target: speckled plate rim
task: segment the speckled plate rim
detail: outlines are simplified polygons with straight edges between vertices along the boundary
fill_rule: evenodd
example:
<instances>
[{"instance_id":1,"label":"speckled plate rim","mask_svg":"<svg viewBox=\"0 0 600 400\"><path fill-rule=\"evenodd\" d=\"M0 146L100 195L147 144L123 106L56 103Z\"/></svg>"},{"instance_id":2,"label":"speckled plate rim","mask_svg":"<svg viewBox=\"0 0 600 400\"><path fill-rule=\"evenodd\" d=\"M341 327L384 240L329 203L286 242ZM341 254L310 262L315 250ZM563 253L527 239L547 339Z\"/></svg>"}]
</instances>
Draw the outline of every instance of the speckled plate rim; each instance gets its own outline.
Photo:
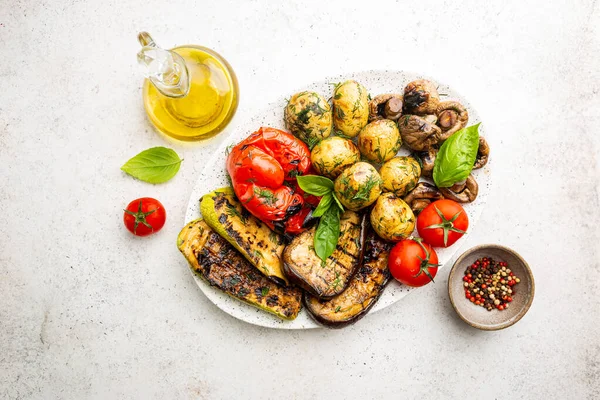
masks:
<instances>
[{"instance_id":1,"label":"speckled plate rim","mask_svg":"<svg viewBox=\"0 0 600 400\"><path fill-rule=\"evenodd\" d=\"M446 94L443 100L455 99L463 104L469 112L469 125L482 121L475 107L459 92L442 81L429 76L408 71L394 70L369 70L345 73L308 83L288 93L283 94L254 113L247 115L242 119L234 119L228 136L224 138L213 155L208 158L205 166L201 171L191 193L185 217L185 223L201 217L198 203L201 196L227 184L223 156L228 145L236 143L257 129L261 126L271 126L281 129L285 129L283 121L283 110L286 100L291 94L306 90L321 92L325 95L332 92L331 83L354 79L366 86L370 93L377 94L402 90L406 84L415 79L427 79L436 83L440 93ZM277 329L312 329L322 327L309 316L304 308L295 320L289 321L281 319L229 296L211 286L190 270L198 286L211 302L225 312L236 318L255 325ZM491 171L494 157L490 157L486 167L473 171L479 185L479 194L476 202L464 205L465 210L469 213L470 229L474 228L486 204L492 190L493 182ZM413 291L419 289L405 286L392 280L368 314L371 314L388 307L397 302ZM461 238L458 242L449 248L436 249L441 264L447 264L460 249L466 238ZM490 138L486 128L484 124L480 128L480 135ZM397 155L409 155L409 151L403 147ZM367 314L361 323L369 318Z\"/></svg>"},{"instance_id":2,"label":"speckled plate rim","mask_svg":"<svg viewBox=\"0 0 600 400\"><path fill-rule=\"evenodd\" d=\"M505 246L494 244L482 244L471 248L460 255L454 263L449 274L447 288L450 301L454 310L461 320L467 324L475 328L486 331L495 331L504 329L512 326L522 319L531 307L535 294L535 280L531 269L529 265L523 257L515 251ZM489 248L493 248L508 252L521 261L531 282L531 288L528 299L524 306L514 318L494 326L483 325L470 321L461 314L455 304L455 300L451 288L454 275L458 272L458 267L464 259L476 251Z\"/></svg>"}]
</instances>

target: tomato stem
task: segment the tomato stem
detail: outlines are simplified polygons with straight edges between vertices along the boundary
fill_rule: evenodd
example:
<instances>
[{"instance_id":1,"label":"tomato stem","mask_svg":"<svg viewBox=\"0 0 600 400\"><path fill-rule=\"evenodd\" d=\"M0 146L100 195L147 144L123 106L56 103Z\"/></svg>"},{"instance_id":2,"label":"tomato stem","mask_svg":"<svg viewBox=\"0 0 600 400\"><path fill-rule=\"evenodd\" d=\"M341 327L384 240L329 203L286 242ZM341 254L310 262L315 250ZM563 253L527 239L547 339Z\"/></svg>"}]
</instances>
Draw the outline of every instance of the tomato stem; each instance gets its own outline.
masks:
<instances>
[{"instance_id":1,"label":"tomato stem","mask_svg":"<svg viewBox=\"0 0 600 400\"><path fill-rule=\"evenodd\" d=\"M452 218L448 220L440 210L434 204L434 207L439 217L441 218L442 222L438 224L430 225L424 229L443 229L444 241L444 247L447 247L448 237L450 231L456 232L458 233L465 234L466 232L455 227L454 222L462 212L462 210L455 214Z\"/></svg>"},{"instance_id":2,"label":"tomato stem","mask_svg":"<svg viewBox=\"0 0 600 400\"><path fill-rule=\"evenodd\" d=\"M152 210L148 212L142 212L142 200L140 200L139 203L137 212L133 212L125 209L124 212L128 214L133 216L135 218L134 225L134 234L138 233L137 232L137 228L140 223L144 225L152 231L154 231L154 228L146 221L146 217L156 211L156 209Z\"/></svg>"},{"instance_id":3,"label":"tomato stem","mask_svg":"<svg viewBox=\"0 0 600 400\"><path fill-rule=\"evenodd\" d=\"M421 261L419 271L414 277L418 277L422 272L429 278L432 283L434 280L428 269L430 267L439 267L441 264L430 263L430 254L425 246L421 242L421 240L415 240L421 247L425 254L425 258L417 257Z\"/></svg>"}]
</instances>

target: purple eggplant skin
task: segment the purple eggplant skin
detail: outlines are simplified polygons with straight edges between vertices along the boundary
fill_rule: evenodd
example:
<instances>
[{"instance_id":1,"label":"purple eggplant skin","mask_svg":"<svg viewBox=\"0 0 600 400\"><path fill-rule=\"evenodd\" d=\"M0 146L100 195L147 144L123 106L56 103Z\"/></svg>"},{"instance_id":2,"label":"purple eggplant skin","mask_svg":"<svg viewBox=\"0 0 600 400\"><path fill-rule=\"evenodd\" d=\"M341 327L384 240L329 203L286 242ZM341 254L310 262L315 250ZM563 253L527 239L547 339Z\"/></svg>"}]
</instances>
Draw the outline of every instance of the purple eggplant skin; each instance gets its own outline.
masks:
<instances>
[{"instance_id":1,"label":"purple eggplant skin","mask_svg":"<svg viewBox=\"0 0 600 400\"><path fill-rule=\"evenodd\" d=\"M321 299L333 298L343 292L358 269L363 252L367 218L365 214L359 214L352 211L347 211L342 214L340 221L340 230L341 234L335 250L331 256L324 262L317 256L314 250L314 243L315 227L296 236L286 247L283 253L283 272L290 282Z\"/></svg>"},{"instance_id":2,"label":"purple eggplant skin","mask_svg":"<svg viewBox=\"0 0 600 400\"><path fill-rule=\"evenodd\" d=\"M389 251L392 245L377 236L370 226L366 237L364 253L360 267L349 283L345 291L335 297L324 300L305 292L303 298L306 309L317 322L329 328L341 328L355 323L367 314L370 309L375 305L390 279L391 275L388 266Z\"/></svg>"}]
</instances>

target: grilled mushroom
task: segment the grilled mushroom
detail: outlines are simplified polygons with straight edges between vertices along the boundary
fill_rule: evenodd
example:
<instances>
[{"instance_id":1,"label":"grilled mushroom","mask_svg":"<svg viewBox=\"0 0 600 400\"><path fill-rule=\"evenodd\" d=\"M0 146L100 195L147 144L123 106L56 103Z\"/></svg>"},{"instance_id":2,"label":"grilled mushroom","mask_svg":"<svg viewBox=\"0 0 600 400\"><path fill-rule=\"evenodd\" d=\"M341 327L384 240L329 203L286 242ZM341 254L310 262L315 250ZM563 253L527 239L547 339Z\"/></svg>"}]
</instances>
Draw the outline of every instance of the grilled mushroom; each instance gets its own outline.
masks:
<instances>
[{"instance_id":1,"label":"grilled mushroom","mask_svg":"<svg viewBox=\"0 0 600 400\"><path fill-rule=\"evenodd\" d=\"M477 169L481 168L487 164L490 150L489 146L485 138L480 136L479 139L479 144L477 156L473 169Z\"/></svg>"},{"instance_id":2,"label":"grilled mushroom","mask_svg":"<svg viewBox=\"0 0 600 400\"><path fill-rule=\"evenodd\" d=\"M469 116L466 108L456 101L446 101L439 103L436 112L438 119L437 123L443 132L440 138L441 142L447 139L453 134L467 125Z\"/></svg>"},{"instance_id":3,"label":"grilled mushroom","mask_svg":"<svg viewBox=\"0 0 600 400\"><path fill-rule=\"evenodd\" d=\"M402 140L409 148L419 151L427 150L439 142L439 135L442 133L439 127L429 122L425 118L415 115L403 115L398 122L398 126Z\"/></svg>"},{"instance_id":4,"label":"grilled mushroom","mask_svg":"<svg viewBox=\"0 0 600 400\"><path fill-rule=\"evenodd\" d=\"M469 175L465 182L458 183L448 188L439 188L444 197L455 201L461 203L468 203L474 201L478 194L478 185L473 175Z\"/></svg>"},{"instance_id":5,"label":"grilled mushroom","mask_svg":"<svg viewBox=\"0 0 600 400\"><path fill-rule=\"evenodd\" d=\"M372 121L382 119L398 120L402 114L403 102L402 94L383 94L375 97L369 102L369 121Z\"/></svg>"},{"instance_id":6,"label":"grilled mushroom","mask_svg":"<svg viewBox=\"0 0 600 400\"><path fill-rule=\"evenodd\" d=\"M431 184L424 182L419 182L414 189L410 192L404 197L404 201L410 206L416 216L418 214L432 202L438 200L445 198L438 189L438 188Z\"/></svg>"},{"instance_id":7,"label":"grilled mushroom","mask_svg":"<svg viewBox=\"0 0 600 400\"><path fill-rule=\"evenodd\" d=\"M407 114L416 114L420 115L437 113L436 112L439 102L439 95L436 87L431 81L421 79L409 83L404 90L404 112Z\"/></svg>"},{"instance_id":8,"label":"grilled mushroom","mask_svg":"<svg viewBox=\"0 0 600 400\"><path fill-rule=\"evenodd\" d=\"M431 124L435 124L438 122L438 118L437 115L433 114L430 114L422 116L423 119L427 121L427 122Z\"/></svg>"},{"instance_id":9,"label":"grilled mushroom","mask_svg":"<svg viewBox=\"0 0 600 400\"><path fill-rule=\"evenodd\" d=\"M421 175L427 177L432 177L434 165L437 154L439 150L433 147L425 151L422 151L417 153L418 158L421 160Z\"/></svg>"}]
</instances>

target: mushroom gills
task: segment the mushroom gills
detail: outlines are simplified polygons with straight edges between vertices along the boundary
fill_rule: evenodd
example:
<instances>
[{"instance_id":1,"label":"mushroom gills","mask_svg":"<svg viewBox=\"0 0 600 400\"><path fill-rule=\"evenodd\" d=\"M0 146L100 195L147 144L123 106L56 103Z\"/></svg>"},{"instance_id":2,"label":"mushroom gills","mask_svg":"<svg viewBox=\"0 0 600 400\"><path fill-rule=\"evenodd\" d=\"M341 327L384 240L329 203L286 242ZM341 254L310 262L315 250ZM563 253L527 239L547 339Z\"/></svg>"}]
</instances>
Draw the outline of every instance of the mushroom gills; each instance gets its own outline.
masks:
<instances>
[{"instance_id":1,"label":"mushroom gills","mask_svg":"<svg viewBox=\"0 0 600 400\"><path fill-rule=\"evenodd\" d=\"M396 121L401 117L403 106L403 98L401 94L382 94L374 97L369 103L369 121L372 121L382 119L388 119Z\"/></svg>"}]
</instances>

